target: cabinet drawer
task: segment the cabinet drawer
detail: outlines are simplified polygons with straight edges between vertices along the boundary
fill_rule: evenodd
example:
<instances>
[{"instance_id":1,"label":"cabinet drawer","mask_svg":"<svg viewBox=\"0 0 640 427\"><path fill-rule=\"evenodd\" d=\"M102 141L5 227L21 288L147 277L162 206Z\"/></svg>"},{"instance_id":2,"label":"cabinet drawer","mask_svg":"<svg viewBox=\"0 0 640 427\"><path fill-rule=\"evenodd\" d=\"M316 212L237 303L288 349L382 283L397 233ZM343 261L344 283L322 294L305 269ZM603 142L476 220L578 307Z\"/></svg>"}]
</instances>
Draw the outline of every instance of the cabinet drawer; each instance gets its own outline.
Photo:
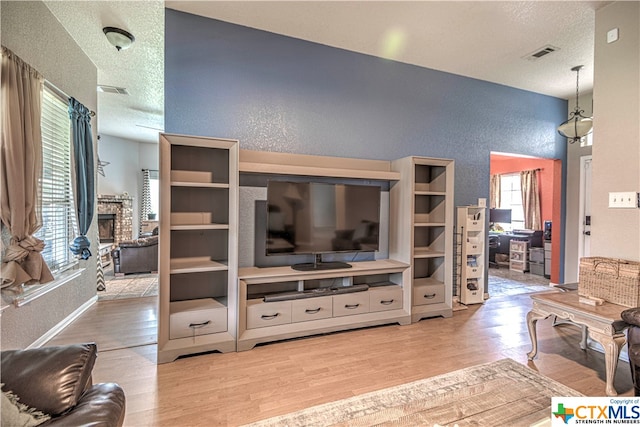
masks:
<instances>
[{"instance_id":1,"label":"cabinet drawer","mask_svg":"<svg viewBox=\"0 0 640 427\"><path fill-rule=\"evenodd\" d=\"M468 219L466 224L467 228L466 231L481 231L483 227L484 223L484 220L474 220Z\"/></svg>"},{"instance_id":2,"label":"cabinet drawer","mask_svg":"<svg viewBox=\"0 0 640 427\"><path fill-rule=\"evenodd\" d=\"M369 312L369 291L338 295L333 295L333 316L335 317L366 313Z\"/></svg>"},{"instance_id":3,"label":"cabinet drawer","mask_svg":"<svg viewBox=\"0 0 640 427\"><path fill-rule=\"evenodd\" d=\"M295 300L292 301L292 323L328 318L332 317L333 301L331 296L327 296L323 297Z\"/></svg>"},{"instance_id":4,"label":"cabinet drawer","mask_svg":"<svg viewBox=\"0 0 640 427\"><path fill-rule=\"evenodd\" d=\"M266 303L259 299L257 300L251 300L247 301L247 329L252 329L291 323L292 306L291 301L282 301Z\"/></svg>"},{"instance_id":5,"label":"cabinet drawer","mask_svg":"<svg viewBox=\"0 0 640 427\"><path fill-rule=\"evenodd\" d=\"M467 255L477 255L482 254L484 247L484 243L482 242L470 243L472 242L467 242L466 245L466 251Z\"/></svg>"},{"instance_id":6,"label":"cabinet drawer","mask_svg":"<svg viewBox=\"0 0 640 427\"><path fill-rule=\"evenodd\" d=\"M483 268L480 266L470 267L472 266L467 266L466 269L466 277L469 278L478 278L482 277L483 273Z\"/></svg>"},{"instance_id":7,"label":"cabinet drawer","mask_svg":"<svg viewBox=\"0 0 640 427\"><path fill-rule=\"evenodd\" d=\"M370 288L368 292L370 296L370 311L373 312L390 310L402 308L403 307L402 294L402 287L398 286L384 286L382 287L378 287Z\"/></svg>"},{"instance_id":8,"label":"cabinet drawer","mask_svg":"<svg viewBox=\"0 0 640 427\"><path fill-rule=\"evenodd\" d=\"M528 271L528 263L525 261L517 261L511 260L510 263L510 270L514 270L523 272Z\"/></svg>"},{"instance_id":9,"label":"cabinet drawer","mask_svg":"<svg viewBox=\"0 0 640 427\"><path fill-rule=\"evenodd\" d=\"M426 285L418 286L414 287L413 292L413 305L423 305L441 303L445 302L445 288L444 284L434 284L432 285Z\"/></svg>"},{"instance_id":10,"label":"cabinet drawer","mask_svg":"<svg viewBox=\"0 0 640 427\"><path fill-rule=\"evenodd\" d=\"M170 317L169 338L173 339L223 332L227 330L227 307L212 298L202 299L172 302L170 304Z\"/></svg>"}]
</instances>

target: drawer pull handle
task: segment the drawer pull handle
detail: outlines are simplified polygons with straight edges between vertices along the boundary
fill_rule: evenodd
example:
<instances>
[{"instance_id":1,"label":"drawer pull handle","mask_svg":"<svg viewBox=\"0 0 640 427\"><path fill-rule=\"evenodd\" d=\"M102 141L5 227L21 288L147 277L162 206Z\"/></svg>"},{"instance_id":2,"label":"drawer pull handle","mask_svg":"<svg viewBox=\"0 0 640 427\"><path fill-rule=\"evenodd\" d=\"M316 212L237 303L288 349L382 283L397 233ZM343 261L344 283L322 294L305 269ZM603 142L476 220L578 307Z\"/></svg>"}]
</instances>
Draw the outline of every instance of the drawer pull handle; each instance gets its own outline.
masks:
<instances>
[{"instance_id":1,"label":"drawer pull handle","mask_svg":"<svg viewBox=\"0 0 640 427\"><path fill-rule=\"evenodd\" d=\"M385 305L389 305L391 304L396 300L392 299L390 300L382 300L381 299L380 304Z\"/></svg>"},{"instance_id":2,"label":"drawer pull handle","mask_svg":"<svg viewBox=\"0 0 640 427\"><path fill-rule=\"evenodd\" d=\"M359 302L358 304L345 304L344 308L345 307L347 309L355 309L359 307L360 306Z\"/></svg>"},{"instance_id":3,"label":"drawer pull handle","mask_svg":"<svg viewBox=\"0 0 640 427\"><path fill-rule=\"evenodd\" d=\"M307 314L316 314L322 309L319 307L315 309L306 309L305 312Z\"/></svg>"},{"instance_id":4,"label":"drawer pull handle","mask_svg":"<svg viewBox=\"0 0 640 427\"><path fill-rule=\"evenodd\" d=\"M260 317L264 320L272 320L276 318L279 314L280 313L276 313L272 315L266 315L264 314Z\"/></svg>"},{"instance_id":5,"label":"drawer pull handle","mask_svg":"<svg viewBox=\"0 0 640 427\"><path fill-rule=\"evenodd\" d=\"M425 294L424 297L426 299L431 299L435 298L436 294L437 293L432 293L434 294Z\"/></svg>"},{"instance_id":6,"label":"drawer pull handle","mask_svg":"<svg viewBox=\"0 0 640 427\"><path fill-rule=\"evenodd\" d=\"M190 328L194 328L195 329L203 327L208 325L212 322L209 320L204 322L198 323L190 323L189 326Z\"/></svg>"}]
</instances>

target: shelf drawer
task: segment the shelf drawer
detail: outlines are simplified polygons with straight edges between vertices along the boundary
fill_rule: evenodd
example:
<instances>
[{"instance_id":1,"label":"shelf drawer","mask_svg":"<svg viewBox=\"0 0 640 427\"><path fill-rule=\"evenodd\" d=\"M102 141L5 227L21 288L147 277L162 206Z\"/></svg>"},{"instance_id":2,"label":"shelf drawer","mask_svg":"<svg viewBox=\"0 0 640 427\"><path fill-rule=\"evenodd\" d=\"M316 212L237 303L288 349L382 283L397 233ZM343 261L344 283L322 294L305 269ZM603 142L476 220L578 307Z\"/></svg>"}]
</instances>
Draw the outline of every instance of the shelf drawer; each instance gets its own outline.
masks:
<instances>
[{"instance_id":1,"label":"shelf drawer","mask_svg":"<svg viewBox=\"0 0 640 427\"><path fill-rule=\"evenodd\" d=\"M171 302L170 305L170 329L169 339L175 339L189 337L196 335L204 335L227 331L227 307L212 298L201 299Z\"/></svg>"},{"instance_id":2,"label":"shelf drawer","mask_svg":"<svg viewBox=\"0 0 640 427\"><path fill-rule=\"evenodd\" d=\"M388 310L399 309L403 307L402 294L402 287L398 286L385 286L381 287L370 288L368 292L370 296L370 311L373 312L384 311Z\"/></svg>"},{"instance_id":3,"label":"shelf drawer","mask_svg":"<svg viewBox=\"0 0 640 427\"><path fill-rule=\"evenodd\" d=\"M432 285L415 286L413 290L413 305L426 305L430 304L443 303L445 300L445 284L434 284Z\"/></svg>"},{"instance_id":4,"label":"shelf drawer","mask_svg":"<svg viewBox=\"0 0 640 427\"><path fill-rule=\"evenodd\" d=\"M521 241L511 240L510 243L510 250L513 251L526 252L528 247L528 242L526 241Z\"/></svg>"},{"instance_id":5,"label":"shelf drawer","mask_svg":"<svg viewBox=\"0 0 640 427\"><path fill-rule=\"evenodd\" d=\"M483 229L484 221L482 220L474 220L468 219L466 222L466 227L467 227L465 231L480 231Z\"/></svg>"},{"instance_id":6,"label":"shelf drawer","mask_svg":"<svg viewBox=\"0 0 640 427\"><path fill-rule=\"evenodd\" d=\"M481 266L474 266L476 267L467 266L466 269L466 277L469 278L478 278L482 277L483 273L483 267Z\"/></svg>"},{"instance_id":7,"label":"shelf drawer","mask_svg":"<svg viewBox=\"0 0 640 427\"><path fill-rule=\"evenodd\" d=\"M265 303L261 300L249 300L247 303L247 329L252 329L264 327L273 326L291 323L292 315L292 301L282 301Z\"/></svg>"},{"instance_id":8,"label":"shelf drawer","mask_svg":"<svg viewBox=\"0 0 640 427\"><path fill-rule=\"evenodd\" d=\"M477 255L482 254L484 249L484 245L483 242L478 242L474 243L468 242L466 244L466 251L467 255Z\"/></svg>"},{"instance_id":9,"label":"shelf drawer","mask_svg":"<svg viewBox=\"0 0 640 427\"><path fill-rule=\"evenodd\" d=\"M511 260L510 263L510 270L519 271L523 272L528 271L528 263L525 261L519 261Z\"/></svg>"},{"instance_id":10,"label":"shelf drawer","mask_svg":"<svg viewBox=\"0 0 640 427\"><path fill-rule=\"evenodd\" d=\"M333 295L333 315L334 317L360 314L369 312L370 303L369 300L369 291L364 292L360 292L338 295Z\"/></svg>"},{"instance_id":11,"label":"shelf drawer","mask_svg":"<svg viewBox=\"0 0 640 427\"><path fill-rule=\"evenodd\" d=\"M332 317L333 311L333 301L331 296L327 296L323 297L319 297L292 301L292 323L328 318Z\"/></svg>"}]
</instances>

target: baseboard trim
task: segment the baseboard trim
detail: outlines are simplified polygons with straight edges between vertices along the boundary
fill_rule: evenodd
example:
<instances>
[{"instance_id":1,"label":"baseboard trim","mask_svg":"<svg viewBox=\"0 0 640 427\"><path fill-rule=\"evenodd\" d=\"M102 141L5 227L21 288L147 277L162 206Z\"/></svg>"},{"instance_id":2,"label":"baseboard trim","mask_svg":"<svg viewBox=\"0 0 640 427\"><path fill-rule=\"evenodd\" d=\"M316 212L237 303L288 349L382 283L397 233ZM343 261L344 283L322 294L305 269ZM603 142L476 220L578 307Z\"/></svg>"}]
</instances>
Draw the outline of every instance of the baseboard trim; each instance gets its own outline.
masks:
<instances>
[{"instance_id":1,"label":"baseboard trim","mask_svg":"<svg viewBox=\"0 0 640 427\"><path fill-rule=\"evenodd\" d=\"M94 304L98 301L98 297L99 296L95 295L60 322L26 348L38 348L44 345L56 335L60 332L80 316L86 311Z\"/></svg>"}]
</instances>

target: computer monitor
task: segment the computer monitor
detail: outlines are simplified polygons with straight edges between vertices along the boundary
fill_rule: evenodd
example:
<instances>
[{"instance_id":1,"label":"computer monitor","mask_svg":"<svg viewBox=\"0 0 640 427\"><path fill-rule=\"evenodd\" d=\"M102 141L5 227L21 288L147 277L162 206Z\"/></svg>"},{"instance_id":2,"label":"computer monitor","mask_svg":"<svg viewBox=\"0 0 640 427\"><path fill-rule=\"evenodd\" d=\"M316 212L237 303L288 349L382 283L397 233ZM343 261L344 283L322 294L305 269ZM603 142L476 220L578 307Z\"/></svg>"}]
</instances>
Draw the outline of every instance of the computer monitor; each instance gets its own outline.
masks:
<instances>
[{"instance_id":1,"label":"computer monitor","mask_svg":"<svg viewBox=\"0 0 640 427\"><path fill-rule=\"evenodd\" d=\"M511 217L512 209L497 209L493 208L495 209L490 209L489 215L490 219L489 218L490 223L511 223Z\"/></svg>"}]
</instances>

